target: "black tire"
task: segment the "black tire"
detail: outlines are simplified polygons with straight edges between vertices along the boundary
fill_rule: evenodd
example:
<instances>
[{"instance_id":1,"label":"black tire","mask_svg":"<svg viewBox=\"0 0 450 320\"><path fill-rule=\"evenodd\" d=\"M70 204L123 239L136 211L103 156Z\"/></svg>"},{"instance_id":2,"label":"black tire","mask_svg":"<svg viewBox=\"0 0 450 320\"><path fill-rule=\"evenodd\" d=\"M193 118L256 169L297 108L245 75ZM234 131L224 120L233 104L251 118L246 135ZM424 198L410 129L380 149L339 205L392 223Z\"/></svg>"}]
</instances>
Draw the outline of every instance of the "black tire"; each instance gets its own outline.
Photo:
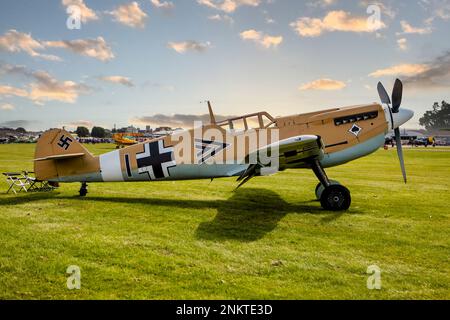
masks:
<instances>
[{"instance_id":1,"label":"black tire","mask_svg":"<svg viewBox=\"0 0 450 320\"><path fill-rule=\"evenodd\" d=\"M315 190L316 199L319 200L320 200L322 194L325 188L320 182L319 182L316 187ZM340 183L338 181L334 180L329 180L331 185L340 185Z\"/></svg>"},{"instance_id":2,"label":"black tire","mask_svg":"<svg viewBox=\"0 0 450 320\"><path fill-rule=\"evenodd\" d=\"M351 198L350 191L345 187L341 185L331 185L324 190L321 195L320 201L322 206L325 210L336 211L343 211L347 210L350 206L351 202Z\"/></svg>"},{"instance_id":3,"label":"black tire","mask_svg":"<svg viewBox=\"0 0 450 320\"><path fill-rule=\"evenodd\" d=\"M319 188L323 185L319 182L316 187L315 190L315 194L317 199L320 199L320 197L318 193L319 189Z\"/></svg>"}]
</instances>

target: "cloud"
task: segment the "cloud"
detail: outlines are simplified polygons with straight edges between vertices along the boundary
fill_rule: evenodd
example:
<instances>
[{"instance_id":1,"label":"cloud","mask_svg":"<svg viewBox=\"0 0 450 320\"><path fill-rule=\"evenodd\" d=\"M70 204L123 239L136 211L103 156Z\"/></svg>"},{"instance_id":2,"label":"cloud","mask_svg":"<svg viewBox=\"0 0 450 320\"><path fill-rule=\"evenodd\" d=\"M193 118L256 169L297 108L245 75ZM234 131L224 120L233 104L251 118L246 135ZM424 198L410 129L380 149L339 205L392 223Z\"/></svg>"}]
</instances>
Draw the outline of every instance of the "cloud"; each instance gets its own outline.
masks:
<instances>
[{"instance_id":1,"label":"cloud","mask_svg":"<svg viewBox=\"0 0 450 320\"><path fill-rule=\"evenodd\" d=\"M407 43L407 39L405 38L401 38L397 40L397 43L400 50L405 51L408 49Z\"/></svg>"},{"instance_id":2,"label":"cloud","mask_svg":"<svg viewBox=\"0 0 450 320\"><path fill-rule=\"evenodd\" d=\"M90 128L92 128L94 125L91 121L87 120L77 120L79 121L74 121L67 123L66 123L62 125L63 127L76 128L80 126Z\"/></svg>"},{"instance_id":3,"label":"cloud","mask_svg":"<svg viewBox=\"0 0 450 320\"><path fill-rule=\"evenodd\" d=\"M394 76L411 76L419 74L424 72L428 70L429 66L426 64L401 64L393 66L384 69L380 69L375 71L368 75L371 77Z\"/></svg>"},{"instance_id":4,"label":"cloud","mask_svg":"<svg viewBox=\"0 0 450 320\"><path fill-rule=\"evenodd\" d=\"M450 2L447 0L419 0L419 5L423 7L426 12L430 14L430 17L425 21L429 24L430 24L437 18L441 19L445 21L450 19Z\"/></svg>"},{"instance_id":5,"label":"cloud","mask_svg":"<svg viewBox=\"0 0 450 320\"><path fill-rule=\"evenodd\" d=\"M243 6L251 6L255 7L259 5L261 2L260 0L197 0L197 3L217 10L220 10L225 12L230 13L234 12L238 7Z\"/></svg>"},{"instance_id":6,"label":"cloud","mask_svg":"<svg viewBox=\"0 0 450 320\"><path fill-rule=\"evenodd\" d=\"M151 0L152 5L157 8L160 9L164 9L169 10L174 8L175 7L173 3L174 2L169 1Z\"/></svg>"},{"instance_id":7,"label":"cloud","mask_svg":"<svg viewBox=\"0 0 450 320\"><path fill-rule=\"evenodd\" d=\"M399 34L418 34L420 35L429 34L432 32L432 28L431 27L419 28L411 26L407 21L402 20L400 23L402 28L403 33L396 33Z\"/></svg>"},{"instance_id":8,"label":"cloud","mask_svg":"<svg viewBox=\"0 0 450 320\"><path fill-rule=\"evenodd\" d=\"M128 87L133 87L134 85L130 78L122 76L104 76L102 77L98 77L98 79L104 81L119 84L121 84Z\"/></svg>"},{"instance_id":9,"label":"cloud","mask_svg":"<svg viewBox=\"0 0 450 320\"><path fill-rule=\"evenodd\" d=\"M299 36L306 37L316 37L325 32L332 32L336 31L349 32L374 32L387 26L381 21L377 24L371 25L368 21L367 17L352 17L349 12L341 11L330 11L323 19L306 17L299 18L297 21L291 23L290 25Z\"/></svg>"},{"instance_id":10,"label":"cloud","mask_svg":"<svg viewBox=\"0 0 450 320\"><path fill-rule=\"evenodd\" d=\"M75 53L95 58L104 61L113 59L114 55L106 42L102 37L98 37L95 39L83 39L68 41L38 41L32 38L30 34L22 33L12 29L10 30L0 37L0 51L5 51L13 53L24 52L31 56L53 61L61 61L61 58L56 56L39 53L37 50L45 50L48 48L62 48L67 49Z\"/></svg>"},{"instance_id":11,"label":"cloud","mask_svg":"<svg viewBox=\"0 0 450 320\"><path fill-rule=\"evenodd\" d=\"M404 85L411 86L416 88L429 89L446 89L450 88L450 51L446 51L443 55L439 56L433 60L426 63L426 68L422 72L418 72L407 77L403 79Z\"/></svg>"},{"instance_id":12,"label":"cloud","mask_svg":"<svg viewBox=\"0 0 450 320\"><path fill-rule=\"evenodd\" d=\"M315 1L309 2L308 1L307 6L312 7L317 7L319 6L323 8L331 6L337 3L337 0L317 0Z\"/></svg>"},{"instance_id":13,"label":"cloud","mask_svg":"<svg viewBox=\"0 0 450 320\"><path fill-rule=\"evenodd\" d=\"M8 121L0 123L0 126L3 127L13 128L24 127L24 128L29 127L29 126L34 124L34 122L26 120L11 120L13 121Z\"/></svg>"},{"instance_id":14,"label":"cloud","mask_svg":"<svg viewBox=\"0 0 450 320\"><path fill-rule=\"evenodd\" d=\"M12 53L24 52L31 56L53 61L58 61L62 60L58 57L53 55L48 55L37 52L39 50L45 50L45 46L40 42L32 38L31 34L22 33L12 29L7 31L4 35L0 37L0 51L4 51Z\"/></svg>"},{"instance_id":15,"label":"cloud","mask_svg":"<svg viewBox=\"0 0 450 320\"><path fill-rule=\"evenodd\" d=\"M111 49L103 38L99 36L95 39L81 39L77 40L65 41L49 41L45 42L46 47L61 48L66 49L74 53L104 61L112 60L115 57Z\"/></svg>"},{"instance_id":16,"label":"cloud","mask_svg":"<svg viewBox=\"0 0 450 320\"><path fill-rule=\"evenodd\" d=\"M59 81L53 77L48 73L44 71L32 71L23 66L4 64L0 66L0 74L20 75L32 81L28 86L28 90L7 86L0 85L0 96L15 96L27 98L37 104L42 104L46 101L59 101L69 103L74 103L80 94L90 92L91 88L86 85L72 81Z\"/></svg>"},{"instance_id":17,"label":"cloud","mask_svg":"<svg viewBox=\"0 0 450 320\"><path fill-rule=\"evenodd\" d=\"M135 28L144 28L147 17L147 15L140 7L138 3L134 1L128 4L119 6L114 10L108 13L114 17L116 21L127 26Z\"/></svg>"},{"instance_id":18,"label":"cloud","mask_svg":"<svg viewBox=\"0 0 450 320\"><path fill-rule=\"evenodd\" d=\"M393 19L397 16L397 10L399 9L394 9L389 3L389 5L383 2L388 2L385 0L381 0L377 1L371 0L361 0L359 4L360 7L364 8L368 8L371 6L377 6L380 10L381 16L383 17L387 17L392 20ZM368 14L373 14L373 12L368 12Z\"/></svg>"},{"instance_id":19,"label":"cloud","mask_svg":"<svg viewBox=\"0 0 450 320\"><path fill-rule=\"evenodd\" d=\"M0 85L0 97L9 97L13 96L22 97L26 97L28 96L28 92L26 90L10 86L6 85Z\"/></svg>"},{"instance_id":20,"label":"cloud","mask_svg":"<svg viewBox=\"0 0 450 320\"><path fill-rule=\"evenodd\" d=\"M240 33L240 37L244 40L248 40L253 41L261 45L266 48L274 47L274 48L281 44L283 40L283 36L270 36L263 33L259 31L253 30L255 29L249 29L251 30L247 30Z\"/></svg>"},{"instance_id":21,"label":"cloud","mask_svg":"<svg viewBox=\"0 0 450 320\"><path fill-rule=\"evenodd\" d=\"M84 0L62 0L62 4L67 8L71 6L75 6L79 8L81 16L81 20L83 23L87 23L89 21L93 20L97 20L99 19L96 13L92 9L88 8L84 2Z\"/></svg>"},{"instance_id":22,"label":"cloud","mask_svg":"<svg viewBox=\"0 0 450 320\"><path fill-rule=\"evenodd\" d=\"M189 41L177 42L170 42L168 43L168 47L172 49L181 54L186 53L184 52L190 51L203 52L210 48L211 46L210 42L201 43L196 41L190 40Z\"/></svg>"},{"instance_id":23,"label":"cloud","mask_svg":"<svg viewBox=\"0 0 450 320\"><path fill-rule=\"evenodd\" d=\"M226 23L232 24L234 23L234 19L230 16L225 14L224 15L216 14L214 15L212 15L208 16L208 19L214 21L219 21L228 22Z\"/></svg>"},{"instance_id":24,"label":"cloud","mask_svg":"<svg viewBox=\"0 0 450 320\"><path fill-rule=\"evenodd\" d=\"M1 104L0 107L1 110L10 111L14 110L15 108L15 106L11 104L7 103L3 103L5 104Z\"/></svg>"},{"instance_id":25,"label":"cloud","mask_svg":"<svg viewBox=\"0 0 450 320\"><path fill-rule=\"evenodd\" d=\"M210 122L210 118L209 114L196 115L182 114L167 115L161 114L156 114L152 116L148 116L136 117L130 120L134 124L140 124L162 126L179 127L188 128L193 127L195 121L201 121L206 124ZM222 121L236 116L231 116L215 115L216 122Z\"/></svg>"},{"instance_id":26,"label":"cloud","mask_svg":"<svg viewBox=\"0 0 450 320\"><path fill-rule=\"evenodd\" d=\"M30 84L30 89L29 98L37 104L42 104L46 101L50 101L54 100L69 103L74 103L77 99L80 93L86 93L91 90L88 86L71 81L58 81L49 74L43 71L37 71L32 74L36 80L36 82Z\"/></svg>"},{"instance_id":27,"label":"cloud","mask_svg":"<svg viewBox=\"0 0 450 320\"><path fill-rule=\"evenodd\" d=\"M305 84L299 87L299 90L325 90L329 91L334 90L340 90L346 87L346 85L344 82L330 79L319 79Z\"/></svg>"}]
</instances>

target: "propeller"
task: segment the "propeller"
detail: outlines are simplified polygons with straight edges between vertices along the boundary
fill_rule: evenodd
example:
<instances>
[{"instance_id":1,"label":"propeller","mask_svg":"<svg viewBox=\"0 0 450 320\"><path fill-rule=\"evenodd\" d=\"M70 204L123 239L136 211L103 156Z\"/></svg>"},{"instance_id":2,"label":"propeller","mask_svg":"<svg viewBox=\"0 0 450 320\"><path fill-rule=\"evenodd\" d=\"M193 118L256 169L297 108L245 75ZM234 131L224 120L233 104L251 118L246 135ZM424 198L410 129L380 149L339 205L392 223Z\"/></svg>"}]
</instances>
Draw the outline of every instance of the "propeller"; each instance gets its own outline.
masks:
<instances>
[{"instance_id":1,"label":"propeller","mask_svg":"<svg viewBox=\"0 0 450 320\"><path fill-rule=\"evenodd\" d=\"M405 166L401 141L401 137L400 128L394 126L394 118L393 114L399 113L401 102L402 102L403 86L402 82L398 79L396 79L393 89L392 94L390 98L381 82L378 82L377 88L380 99L382 103L387 105L390 114L391 122L392 127L394 130L397 152L403 177L404 182L407 183L407 178ZM392 108L391 105L391 100L392 102Z\"/></svg>"},{"instance_id":2,"label":"propeller","mask_svg":"<svg viewBox=\"0 0 450 320\"><path fill-rule=\"evenodd\" d=\"M398 79L396 79L393 89L392 96L392 112L398 114L402 99L403 86L402 82Z\"/></svg>"}]
</instances>

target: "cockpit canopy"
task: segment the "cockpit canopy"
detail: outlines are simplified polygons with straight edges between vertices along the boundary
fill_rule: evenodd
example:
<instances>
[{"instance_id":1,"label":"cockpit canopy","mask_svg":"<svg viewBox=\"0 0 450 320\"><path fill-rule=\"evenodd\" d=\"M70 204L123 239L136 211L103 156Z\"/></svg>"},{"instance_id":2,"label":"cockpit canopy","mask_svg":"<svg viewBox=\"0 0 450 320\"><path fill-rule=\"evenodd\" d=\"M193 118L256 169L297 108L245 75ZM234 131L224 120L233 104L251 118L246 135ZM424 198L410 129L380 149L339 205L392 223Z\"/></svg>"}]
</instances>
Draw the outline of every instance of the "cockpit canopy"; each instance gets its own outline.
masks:
<instances>
[{"instance_id":1,"label":"cockpit canopy","mask_svg":"<svg viewBox=\"0 0 450 320\"><path fill-rule=\"evenodd\" d=\"M267 112L259 112L245 115L216 122L216 125L223 127L230 130L239 131L245 131L251 129L264 129L269 127L275 123L275 119Z\"/></svg>"}]
</instances>

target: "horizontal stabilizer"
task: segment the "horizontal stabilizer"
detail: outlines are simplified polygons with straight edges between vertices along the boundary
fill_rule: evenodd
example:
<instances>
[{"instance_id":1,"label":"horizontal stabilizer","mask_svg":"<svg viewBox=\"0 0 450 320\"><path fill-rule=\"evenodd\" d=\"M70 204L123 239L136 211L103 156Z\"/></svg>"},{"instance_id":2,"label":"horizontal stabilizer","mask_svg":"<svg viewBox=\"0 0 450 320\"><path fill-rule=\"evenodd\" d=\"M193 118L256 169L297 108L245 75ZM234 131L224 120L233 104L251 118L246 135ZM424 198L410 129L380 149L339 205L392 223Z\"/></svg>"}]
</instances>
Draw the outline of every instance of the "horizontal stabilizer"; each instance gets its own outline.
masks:
<instances>
[{"instance_id":1,"label":"horizontal stabilizer","mask_svg":"<svg viewBox=\"0 0 450 320\"><path fill-rule=\"evenodd\" d=\"M85 155L85 153L74 153L72 154L65 154L53 155L41 158L34 159L34 161L55 160L62 160L66 159L73 158L81 157Z\"/></svg>"}]
</instances>

